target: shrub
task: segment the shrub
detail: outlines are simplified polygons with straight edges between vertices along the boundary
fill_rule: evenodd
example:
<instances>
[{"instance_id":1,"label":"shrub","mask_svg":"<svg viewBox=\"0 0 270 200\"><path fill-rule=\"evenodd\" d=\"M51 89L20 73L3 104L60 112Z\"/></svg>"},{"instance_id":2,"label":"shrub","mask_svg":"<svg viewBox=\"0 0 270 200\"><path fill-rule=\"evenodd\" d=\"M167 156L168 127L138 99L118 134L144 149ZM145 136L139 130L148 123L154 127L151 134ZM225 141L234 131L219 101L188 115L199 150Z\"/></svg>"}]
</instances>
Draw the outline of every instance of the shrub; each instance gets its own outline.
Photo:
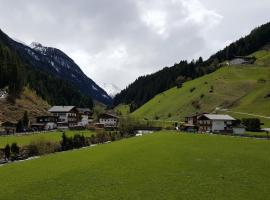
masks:
<instances>
[{"instance_id":1,"label":"shrub","mask_svg":"<svg viewBox=\"0 0 270 200\"><path fill-rule=\"evenodd\" d=\"M210 91L208 92L213 93L214 91L214 86L212 85L211 84Z\"/></svg>"},{"instance_id":2,"label":"shrub","mask_svg":"<svg viewBox=\"0 0 270 200\"><path fill-rule=\"evenodd\" d=\"M199 101L195 100L193 101L192 102L192 106L196 109L200 109L201 107Z\"/></svg>"},{"instance_id":3,"label":"shrub","mask_svg":"<svg viewBox=\"0 0 270 200\"><path fill-rule=\"evenodd\" d=\"M242 119L242 122L246 127L248 131L257 132L261 130L261 124L260 119L256 118L244 118L246 119Z\"/></svg>"},{"instance_id":4,"label":"shrub","mask_svg":"<svg viewBox=\"0 0 270 200\"><path fill-rule=\"evenodd\" d=\"M17 143L12 143L10 150L11 152L11 158L12 160L16 160L18 157L20 152L20 148L18 147Z\"/></svg>"},{"instance_id":5,"label":"shrub","mask_svg":"<svg viewBox=\"0 0 270 200\"><path fill-rule=\"evenodd\" d=\"M259 78L257 82L260 83L266 83L266 80L263 78Z\"/></svg>"},{"instance_id":6,"label":"shrub","mask_svg":"<svg viewBox=\"0 0 270 200\"><path fill-rule=\"evenodd\" d=\"M263 98L270 98L270 93L268 94Z\"/></svg>"},{"instance_id":7,"label":"shrub","mask_svg":"<svg viewBox=\"0 0 270 200\"><path fill-rule=\"evenodd\" d=\"M200 96L201 99L205 97L204 93L203 95L202 93Z\"/></svg>"},{"instance_id":8,"label":"shrub","mask_svg":"<svg viewBox=\"0 0 270 200\"><path fill-rule=\"evenodd\" d=\"M11 150L9 144L7 144L4 149L4 154L6 159L10 159L11 154Z\"/></svg>"},{"instance_id":9,"label":"shrub","mask_svg":"<svg viewBox=\"0 0 270 200\"><path fill-rule=\"evenodd\" d=\"M191 94L196 88L194 87L190 89Z\"/></svg>"},{"instance_id":10,"label":"shrub","mask_svg":"<svg viewBox=\"0 0 270 200\"><path fill-rule=\"evenodd\" d=\"M43 140L42 139L34 142L30 142L32 143L28 146L31 148L31 154L38 155L42 155L56 152L60 150L61 148L60 149L60 145L59 143Z\"/></svg>"},{"instance_id":11,"label":"shrub","mask_svg":"<svg viewBox=\"0 0 270 200\"><path fill-rule=\"evenodd\" d=\"M168 118L171 118L172 114L170 113L168 113Z\"/></svg>"}]
</instances>

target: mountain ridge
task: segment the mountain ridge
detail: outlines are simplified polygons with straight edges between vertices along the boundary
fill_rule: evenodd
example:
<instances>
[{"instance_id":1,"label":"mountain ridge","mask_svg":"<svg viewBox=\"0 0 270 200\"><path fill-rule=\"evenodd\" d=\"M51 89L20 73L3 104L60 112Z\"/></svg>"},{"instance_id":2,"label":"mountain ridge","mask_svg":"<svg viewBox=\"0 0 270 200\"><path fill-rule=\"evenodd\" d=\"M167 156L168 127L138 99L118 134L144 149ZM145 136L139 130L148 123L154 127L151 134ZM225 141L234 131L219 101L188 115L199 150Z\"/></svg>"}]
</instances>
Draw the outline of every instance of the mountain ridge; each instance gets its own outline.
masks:
<instances>
[{"instance_id":1,"label":"mountain ridge","mask_svg":"<svg viewBox=\"0 0 270 200\"><path fill-rule=\"evenodd\" d=\"M74 61L74 60L67 55L62 51L56 48L50 47L46 47L36 41L29 46L19 42L12 39L1 30L1 35L5 37L6 44L8 45L18 53L23 61L30 65L34 68L50 74L64 80L69 82L80 91L85 95L90 97L105 104L110 105L112 104L112 98L107 94L105 90L98 85L91 79L85 75L78 65Z\"/></svg>"}]
</instances>

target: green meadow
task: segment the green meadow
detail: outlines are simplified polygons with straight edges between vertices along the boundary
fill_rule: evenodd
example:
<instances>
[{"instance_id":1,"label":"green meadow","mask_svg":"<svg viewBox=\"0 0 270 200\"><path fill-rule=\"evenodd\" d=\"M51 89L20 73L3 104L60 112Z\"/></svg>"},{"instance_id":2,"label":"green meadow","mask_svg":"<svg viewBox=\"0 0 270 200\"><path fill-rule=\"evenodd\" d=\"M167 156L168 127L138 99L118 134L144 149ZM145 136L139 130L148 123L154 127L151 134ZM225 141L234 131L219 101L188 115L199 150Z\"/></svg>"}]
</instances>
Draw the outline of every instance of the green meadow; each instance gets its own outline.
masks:
<instances>
[{"instance_id":1,"label":"green meadow","mask_svg":"<svg viewBox=\"0 0 270 200\"><path fill-rule=\"evenodd\" d=\"M29 144L32 142L38 141L40 140L56 142L61 140L62 136L62 132L60 131L54 131L52 132L46 132L33 134L25 135L16 135L0 136L0 148L2 148L6 145L8 144L10 145L15 142L16 143L20 146ZM90 136L95 133L91 131L65 131L66 135L70 137L76 134L78 134L86 136Z\"/></svg>"},{"instance_id":2,"label":"green meadow","mask_svg":"<svg viewBox=\"0 0 270 200\"><path fill-rule=\"evenodd\" d=\"M156 199L179 199L202 200L217 199L221 200L236 199L243 200L270 199L270 176L269 172L270 160L270 144L268 140L261 140L213 135L186 134L173 132L161 132L122 140L108 144L44 156L37 159L9 164L0 167L1 180L0 189L1 199L10 200L18 199L23 200L42 200L47 199L60 200L115 199Z\"/></svg>"},{"instance_id":3,"label":"green meadow","mask_svg":"<svg viewBox=\"0 0 270 200\"><path fill-rule=\"evenodd\" d=\"M270 116L270 97L266 98L270 93L270 55L269 51L259 51L254 54L257 58L255 65L233 66L229 66L223 67L212 73L185 83L184 83L182 88L172 88L156 96L134 112L132 114L133 117L152 119L179 120L183 120L185 116L198 112L213 112L217 107L237 112L243 112L257 115ZM243 118L252 117L248 115L240 115L232 113L229 113L230 115ZM270 119L261 118L262 122L265 123L265 126L270 126Z\"/></svg>"}]
</instances>

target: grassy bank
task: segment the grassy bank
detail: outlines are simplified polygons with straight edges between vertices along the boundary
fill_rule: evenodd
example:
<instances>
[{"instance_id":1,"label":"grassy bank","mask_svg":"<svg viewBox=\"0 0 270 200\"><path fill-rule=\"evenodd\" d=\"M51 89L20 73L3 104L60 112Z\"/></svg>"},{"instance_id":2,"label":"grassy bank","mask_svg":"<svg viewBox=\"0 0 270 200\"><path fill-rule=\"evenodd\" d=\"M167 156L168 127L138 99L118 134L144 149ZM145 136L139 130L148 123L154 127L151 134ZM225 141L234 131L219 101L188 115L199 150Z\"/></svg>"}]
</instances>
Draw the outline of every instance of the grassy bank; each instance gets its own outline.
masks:
<instances>
[{"instance_id":1,"label":"grassy bank","mask_svg":"<svg viewBox=\"0 0 270 200\"><path fill-rule=\"evenodd\" d=\"M173 132L161 132L140 137L126 139L104 145L46 156L34 160L10 164L0 167L1 178L5 181L0 185L1 197L6 200L17 199L26 200L62 199L69 200L78 199L82 200L91 199L205 199L241 199L245 200L270 199L269 189L270 181L269 169L270 163L270 148L269 141L244 138L239 138L211 135L181 134Z\"/></svg>"}]
</instances>

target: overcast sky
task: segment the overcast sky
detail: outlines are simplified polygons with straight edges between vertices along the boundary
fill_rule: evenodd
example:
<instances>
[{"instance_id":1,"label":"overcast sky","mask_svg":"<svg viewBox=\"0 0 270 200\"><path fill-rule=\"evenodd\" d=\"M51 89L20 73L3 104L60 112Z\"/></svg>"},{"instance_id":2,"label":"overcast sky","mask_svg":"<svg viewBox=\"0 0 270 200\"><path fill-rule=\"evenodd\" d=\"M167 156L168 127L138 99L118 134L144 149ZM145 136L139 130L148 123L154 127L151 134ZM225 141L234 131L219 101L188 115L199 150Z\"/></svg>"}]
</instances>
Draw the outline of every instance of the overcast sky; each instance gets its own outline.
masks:
<instances>
[{"instance_id":1,"label":"overcast sky","mask_svg":"<svg viewBox=\"0 0 270 200\"><path fill-rule=\"evenodd\" d=\"M255 27L270 21L270 0L57 0L0 0L0 28L10 36L29 44L34 41L39 42L44 45L59 48L75 60L86 74L100 85L104 83L114 84L122 89L135 80L138 76L154 72L166 66L170 66L183 59L191 60L200 56L206 58L236 39L247 34Z\"/></svg>"}]
</instances>

